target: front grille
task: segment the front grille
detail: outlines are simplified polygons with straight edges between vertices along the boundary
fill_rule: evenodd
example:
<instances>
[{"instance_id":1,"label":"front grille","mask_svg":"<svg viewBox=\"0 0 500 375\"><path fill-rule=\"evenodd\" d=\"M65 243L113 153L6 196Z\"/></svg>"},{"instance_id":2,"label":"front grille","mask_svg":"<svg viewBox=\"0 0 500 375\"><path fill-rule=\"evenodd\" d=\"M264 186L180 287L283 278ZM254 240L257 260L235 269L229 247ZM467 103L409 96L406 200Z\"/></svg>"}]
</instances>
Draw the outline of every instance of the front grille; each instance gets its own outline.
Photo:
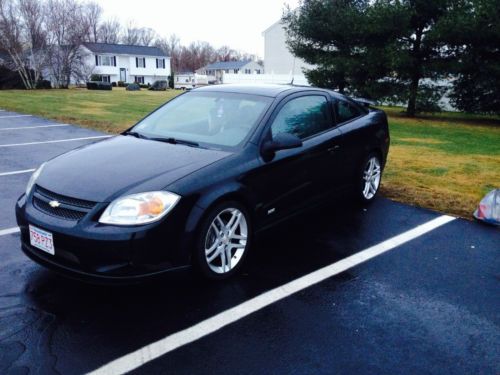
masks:
<instances>
[{"instance_id":1,"label":"front grille","mask_svg":"<svg viewBox=\"0 0 500 375\"><path fill-rule=\"evenodd\" d=\"M77 221L84 217L94 208L97 203L61 195L47 190L37 185L35 187L33 198L33 204L35 208L49 215L68 220ZM52 207L48 202L55 201L59 202L59 207Z\"/></svg>"}]
</instances>

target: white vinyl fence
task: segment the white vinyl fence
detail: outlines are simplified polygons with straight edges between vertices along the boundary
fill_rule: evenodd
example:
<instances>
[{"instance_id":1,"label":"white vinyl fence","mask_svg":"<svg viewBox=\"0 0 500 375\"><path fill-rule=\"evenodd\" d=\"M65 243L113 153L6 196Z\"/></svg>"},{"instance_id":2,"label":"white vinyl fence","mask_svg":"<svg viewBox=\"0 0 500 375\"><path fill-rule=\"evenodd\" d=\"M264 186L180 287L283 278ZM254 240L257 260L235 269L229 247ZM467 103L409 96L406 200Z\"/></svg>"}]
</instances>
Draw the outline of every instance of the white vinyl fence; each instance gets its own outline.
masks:
<instances>
[{"instance_id":1,"label":"white vinyl fence","mask_svg":"<svg viewBox=\"0 0 500 375\"><path fill-rule=\"evenodd\" d=\"M224 73L222 79L222 83L227 84L229 83L234 84L259 84L257 83L266 84L288 84L292 83L293 78L293 84L300 85L311 86L304 75L278 74L228 74Z\"/></svg>"}]
</instances>

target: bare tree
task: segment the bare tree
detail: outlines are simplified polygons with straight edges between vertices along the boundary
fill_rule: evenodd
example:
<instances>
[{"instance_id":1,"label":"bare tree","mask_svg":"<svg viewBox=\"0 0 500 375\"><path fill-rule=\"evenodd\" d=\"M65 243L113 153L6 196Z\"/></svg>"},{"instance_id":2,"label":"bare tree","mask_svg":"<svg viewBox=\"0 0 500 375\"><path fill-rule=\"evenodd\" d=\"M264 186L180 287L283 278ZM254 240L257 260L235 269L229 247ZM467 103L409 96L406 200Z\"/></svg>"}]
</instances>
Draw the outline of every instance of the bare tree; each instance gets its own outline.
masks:
<instances>
[{"instance_id":1,"label":"bare tree","mask_svg":"<svg viewBox=\"0 0 500 375\"><path fill-rule=\"evenodd\" d=\"M134 22L129 21L124 28L124 30L123 34L121 38L121 41L123 44L136 45L138 44L140 39L141 35L140 29L136 27L133 23Z\"/></svg>"},{"instance_id":2,"label":"bare tree","mask_svg":"<svg viewBox=\"0 0 500 375\"><path fill-rule=\"evenodd\" d=\"M176 34L172 34L167 38L156 38L154 45L155 46L163 50L170 59L171 63L172 71L176 72L180 72L180 52L181 54L180 38Z\"/></svg>"},{"instance_id":3,"label":"bare tree","mask_svg":"<svg viewBox=\"0 0 500 375\"><path fill-rule=\"evenodd\" d=\"M152 45L157 36L156 32L153 29L149 28L143 28L139 29L139 44L144 46L148 46Z\"/></svg>"},{"instance_id":4,"label":"bare tree","mask_svg":"<svg viewBox=\"0 0 500 375\"><path fill-rule=\"evenodd\" d=\"M240 56L239 56L238 52L228 46L223 46L216 50L217 60L218 61L234 61L238 60Z\"/></svg>"},{"instance_id":5,"label":"bare tree","mask_svg":"<svg viewBox=\"0 0 500 375\"><path fill-rule=\"evenodd\" d=\"M111 19L104 22L99 26L98 42L102 43L117 44L120 40L121 26L119 22L115 19Z\"/></svg>"},{"instance_id":6,"label":"bare tree","mask_svg":"<svg viewBox=\"0 0 500 375\"><path fill-rule=\"evenodd\" d=\"M7 65L13 70L18 72L26 89L32 89L36 87L36 83L39 78L40 70L33 70L30 66L30 55L25 51L29 50L32 51L31 56L34 56L33 51L35 51L33 41L38 39L39 36L37 32L38 25L34 26L25 20L23 12L27 10L32 5L36 5L35 2L25 2L23 11L19 1L0 0L0 46L9 54L10 60Z\"/></svg>"},{"instance_id":7,"label":"bare tree","mask_svg":"<svg viewBox=\"0 0 500 375\"><path fill-rule=\"evenodd\" d=\"M57 87L66 88L69 86L72 76L84 59L81 58L81 44L85 39L88 29L87 29L81 4L75 0L48 0L46 4L47 33L48 37L47 49L49 57L49 68L54 82Z\"/></svg>"},{"instance_id":8,"label":"bare tree","mask_svg":"<svg viewBox=\"0 0 500 375\"><path fill-rule=\"evenodd\" d=\"M87 34L85 37L85 41L96 43L99 41L99 33L100 23L102 16L102 7L95 2L85 3L82 7L83 19L88 30Z\"/></svg>"}]
</instances>

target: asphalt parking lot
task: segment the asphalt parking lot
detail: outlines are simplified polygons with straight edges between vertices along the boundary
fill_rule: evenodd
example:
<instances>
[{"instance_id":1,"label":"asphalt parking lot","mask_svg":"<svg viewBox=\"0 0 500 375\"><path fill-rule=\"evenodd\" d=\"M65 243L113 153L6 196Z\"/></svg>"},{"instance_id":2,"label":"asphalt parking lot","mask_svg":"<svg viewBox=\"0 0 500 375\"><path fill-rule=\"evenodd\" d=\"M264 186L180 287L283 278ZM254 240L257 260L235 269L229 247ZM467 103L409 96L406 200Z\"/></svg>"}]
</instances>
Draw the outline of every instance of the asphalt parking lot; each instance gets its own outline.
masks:
<instances>
[{"instance_id":1,"label":"asphalt parking lot","mask_svg":"<svg viewBox=\"0 0 500 375\"><path fill-rule=\"evenodd\" d=\"M243 273L227 283L208 283L187 271L172 273L160 280L141 285L116 287L88 285L62 278L33 263L21 253L14 215L15 201L23 192L32 170L44 161L64 152L105 137L101 133L18 113L0 110L0 374L46 374L117 373L127 370L140 374L257 374L387 374L400 373L423 374L500 374L500 230L473 222L448 218L426 231L418 229L443 219L441 214L397 203L381 198L367 209L354 208L342 199L328 207L306 214L259 237Z\"/></svg>"}]
</instances>

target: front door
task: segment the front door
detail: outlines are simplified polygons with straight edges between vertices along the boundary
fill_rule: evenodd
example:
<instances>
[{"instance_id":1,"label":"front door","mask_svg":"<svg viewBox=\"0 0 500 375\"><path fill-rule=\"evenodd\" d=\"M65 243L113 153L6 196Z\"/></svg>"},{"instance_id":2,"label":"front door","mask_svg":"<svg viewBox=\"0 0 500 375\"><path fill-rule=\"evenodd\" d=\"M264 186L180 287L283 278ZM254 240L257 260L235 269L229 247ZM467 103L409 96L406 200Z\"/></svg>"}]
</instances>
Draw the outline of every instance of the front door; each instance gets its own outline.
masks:
<instances>
[{"instance_id":1,"label":"front door","mask_svg":"<svg viewBox=\"0 0 500 375\"><path fill-rule=\"evenodd\" d=\"M126 69L124 68L120 68L120 81L125 82L126 82Z\"/></svg>"}]
</instances>

